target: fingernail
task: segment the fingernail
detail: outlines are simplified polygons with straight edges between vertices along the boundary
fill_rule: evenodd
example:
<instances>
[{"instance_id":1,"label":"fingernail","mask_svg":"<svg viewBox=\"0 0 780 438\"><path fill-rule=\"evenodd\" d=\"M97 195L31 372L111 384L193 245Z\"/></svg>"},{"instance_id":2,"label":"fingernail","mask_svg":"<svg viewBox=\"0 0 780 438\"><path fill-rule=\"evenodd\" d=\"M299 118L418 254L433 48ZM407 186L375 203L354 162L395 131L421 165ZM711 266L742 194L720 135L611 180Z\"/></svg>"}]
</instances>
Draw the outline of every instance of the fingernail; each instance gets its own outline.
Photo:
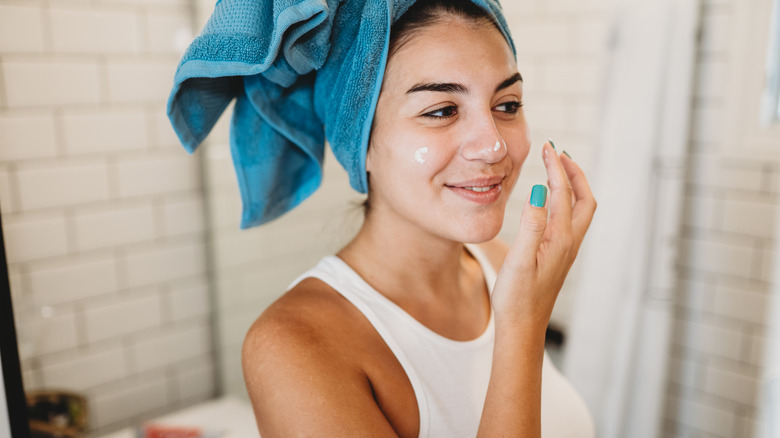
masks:
<instances>
[{"instance_id":1,"label":"fingernail","mask_svg":"<svg viewBox=\"0 0 780 438\"><path fill-rule=\"evenodd\" d=\"M569 152L568 154L565 150L561 152L567 156L567 157L572 158L569 154Z\"/></svg>"},{"instance_id":2,"label":"fingernail","mask_svg":"<svg viewBox=\"0 0 780 438\"><path fill-rule=\"evenodd\" d=\"M546 203L547 187L544 185L535 185L532 190L530 200L530 204L535 207L544 207Z\"/></svg>"},{"instance_id":3,"label":"fingernail","mask_svg":"<svg viewBox=\"0 0 780 438\"><path fill-rule=\"evenodd\" d=\"M554 150L556 149L554 142L550 139L548 139L548 141Z\"/></svg>"}]
</instances>

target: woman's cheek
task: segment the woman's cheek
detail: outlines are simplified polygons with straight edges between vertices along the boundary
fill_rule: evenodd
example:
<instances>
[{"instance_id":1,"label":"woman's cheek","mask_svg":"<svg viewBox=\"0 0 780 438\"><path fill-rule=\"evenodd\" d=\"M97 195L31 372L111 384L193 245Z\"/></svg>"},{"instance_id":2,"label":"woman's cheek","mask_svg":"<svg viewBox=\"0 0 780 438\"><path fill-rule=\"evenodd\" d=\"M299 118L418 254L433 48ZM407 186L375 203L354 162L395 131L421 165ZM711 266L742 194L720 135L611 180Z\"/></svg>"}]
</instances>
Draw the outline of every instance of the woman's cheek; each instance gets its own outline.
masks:
<instances>
[{"instance_id":1,"label":"woman's cheek","mask_svg":"<svg viewBox=\"0 0 780 438\"><path fill-rule=\"evenodd\" d=\"M512 140L508 147L509 154L513 157L515 161L519 161L518 164L522 164L525 160L530 150L530 142L529 133L527 129L524 128L519 130L511 136Z\"/></svg>"},{"instance_id":2,"label":"woman's cheek","mask_svg":"<svg viewBox=\"0 0 780 438\"><path fill-rule=\"evenodd\" d=\"M430 168L433 163L436 159L437 153L435 143L426 136L422 135L406 135L399 139L399 150L402 154L400 162L405 163L413 173L418 173L422 170Z\"/></svg>"},{"instance_id":3,"label":"woman's cheek","mask_svg":"<svg viewBox=\"0 0 780 438\"><path fill-rule=\"evenodd\" d=\"M424 141L418 141L406 152L408 155L406 162L411 165L411 170L414 174L428 178L442 170L446 163L447 151L443 150L440 145L433 141L428 142Z\"/></svg>"},{"instance_id":4,"label":"woman's cheek","mask_svg":"<svg viewBox=\"0 0 780 438\"><path fill-rule=\"evenodd\" d=\"M424 166L429 158L427 156L430 151L430 147L425 146L417 148L414 152L413 157L413 161L418 164Z\"/></svg>"},{"instance_id":5,"label":"woman's cheek","mask_svg":"<svg viewBox=\"0 0 780 438\"><path fill-rule=\"evenodd\" d=\"M517 153L516 158L519 162L519 165L523 163L527 157L530 151L530 142L526 140L521 141L516 149Z\"/></svg>"}]
</instances>

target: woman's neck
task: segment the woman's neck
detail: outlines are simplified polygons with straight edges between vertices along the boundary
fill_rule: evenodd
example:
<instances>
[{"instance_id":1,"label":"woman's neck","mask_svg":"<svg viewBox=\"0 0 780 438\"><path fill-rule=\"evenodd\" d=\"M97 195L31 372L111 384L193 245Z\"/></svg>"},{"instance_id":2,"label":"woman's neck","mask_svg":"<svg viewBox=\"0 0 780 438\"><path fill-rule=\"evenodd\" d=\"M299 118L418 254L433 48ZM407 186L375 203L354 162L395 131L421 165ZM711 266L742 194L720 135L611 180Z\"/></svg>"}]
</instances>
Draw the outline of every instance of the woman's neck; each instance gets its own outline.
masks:
<instances>
[{"instance_id":1,"label":"woman's neck","mask_svg":"<svg viewBox=\"0 0 780 438\"><path fill-rule=\"evenodd\" d=\"M408 292L424 299L451 299L468 292L469 277L474 277L476 262L465 252L463 243L447 239L429 232L413 223L392 215L370 212L356 237L337 254L344 260L380 292L390 296L398 296ZM413 291L407 286L415 285Z\"/></svg>"}]
</instances>

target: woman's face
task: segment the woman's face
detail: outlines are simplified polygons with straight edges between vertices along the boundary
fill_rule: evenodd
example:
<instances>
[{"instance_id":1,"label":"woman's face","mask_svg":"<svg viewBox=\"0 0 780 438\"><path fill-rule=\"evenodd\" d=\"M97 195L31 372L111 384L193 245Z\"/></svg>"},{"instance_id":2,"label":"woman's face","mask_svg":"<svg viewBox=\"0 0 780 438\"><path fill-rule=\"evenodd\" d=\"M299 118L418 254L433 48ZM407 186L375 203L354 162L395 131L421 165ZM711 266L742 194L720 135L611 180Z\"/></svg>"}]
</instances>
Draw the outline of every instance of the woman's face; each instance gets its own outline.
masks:
<instances>
[{"instance_id":1,"label":"woman's face","mask_svg":"<svg viewBox=\"0 0 780 438\"><path fill-rule=\"evenodd\" d=\"M459 242L482 242L493 238L500 231L506 205L530 146L527 127L522 108L522 83L511 50L501 33L492 25L475 23L453 18L424 29L399 48L388 61L382 89L378 101L366 166L370 176L371 198L371 214L389 214L396 225L410 224L431 233Z\"/></svg>"}]
</instances>

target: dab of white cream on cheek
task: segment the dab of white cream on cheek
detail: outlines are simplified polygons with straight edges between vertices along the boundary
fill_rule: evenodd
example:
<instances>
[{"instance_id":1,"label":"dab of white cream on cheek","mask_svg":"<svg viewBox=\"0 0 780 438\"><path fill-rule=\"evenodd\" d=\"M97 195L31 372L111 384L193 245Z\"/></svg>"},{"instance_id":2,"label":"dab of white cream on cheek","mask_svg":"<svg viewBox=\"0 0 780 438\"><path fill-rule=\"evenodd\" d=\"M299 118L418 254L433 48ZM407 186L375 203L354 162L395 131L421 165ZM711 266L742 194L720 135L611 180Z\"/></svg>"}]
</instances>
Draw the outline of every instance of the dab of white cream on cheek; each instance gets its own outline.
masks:
<instances>
[{"instance_id":1,"label":"dab of white cream on cheek","mask_svg":"<svg viewBox=\"0 0 780 438\"><path fill-rule=\"evenodd\" d=\"M426 161L424 157L425 154L428 153L429 149L428 147L424 147L416 150L414 154L414 160L420 164L424 164Z\"/></svg>"}]
</instances>

